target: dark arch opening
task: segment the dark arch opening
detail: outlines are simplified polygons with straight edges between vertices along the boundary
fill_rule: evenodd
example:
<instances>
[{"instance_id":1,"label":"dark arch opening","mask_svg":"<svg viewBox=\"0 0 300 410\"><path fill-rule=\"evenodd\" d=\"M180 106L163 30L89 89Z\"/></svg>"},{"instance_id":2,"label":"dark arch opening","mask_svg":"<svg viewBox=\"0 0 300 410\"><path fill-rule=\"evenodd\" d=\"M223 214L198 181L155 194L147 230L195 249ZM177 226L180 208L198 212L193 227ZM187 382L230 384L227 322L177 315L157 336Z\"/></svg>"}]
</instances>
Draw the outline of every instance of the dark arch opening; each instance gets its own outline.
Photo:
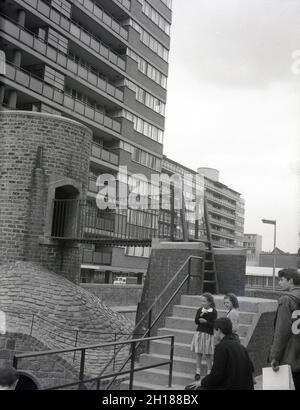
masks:
<instances>
[{"instance_id":1,"label":"dark arch opening","mask_svg":"<svg viewBox=\"0 0 300 410\"><path fill-rule=\"evenodd\" d=\"M29 375L21 374L20 373L19 377L15 390L39 390L39 388L37 384Z\"/></svg>"},{"instance_id":2,"label":"dark arch opening","mask_svg":"<svg viewBox=\"0 0 300 410\"><path fill-rule=\"evenodd\" d=\"M76 227L77 211L77 200L79 197L79 192L74 186L70 185L65 185L56 188L55 192L53 213L52 226L52 237L61 237L70 238L75 235L74 228Z\"/></svg>"}]
</instances>

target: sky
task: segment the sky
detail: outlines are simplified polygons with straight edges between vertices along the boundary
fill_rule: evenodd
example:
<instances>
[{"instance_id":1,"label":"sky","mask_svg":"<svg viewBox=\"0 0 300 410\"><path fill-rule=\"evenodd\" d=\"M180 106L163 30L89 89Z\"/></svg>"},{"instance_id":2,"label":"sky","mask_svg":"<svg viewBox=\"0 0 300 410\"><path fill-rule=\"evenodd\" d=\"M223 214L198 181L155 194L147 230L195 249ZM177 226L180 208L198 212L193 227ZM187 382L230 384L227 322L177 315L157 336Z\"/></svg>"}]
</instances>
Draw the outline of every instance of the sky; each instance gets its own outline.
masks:
<instances>
[{"instance_id":1,"label":"sky","mask_svg":"<svg viewBox=\"0 0 300 410\"><path fill-rule=\"evenodd\" d=\"M241 193L245 201L245 233L257 233L263 236L263 251L273 250L273 226L261 223L261 219L275 219L277 223L277 247L287 252L297 252L300 246L299 238L300 216L300 0L173 0L173 12L166 115L166 127L164 141L164 155L195 170L199 167L213 167L220 171L220 182Z\"/></svg>"}]
</instances>

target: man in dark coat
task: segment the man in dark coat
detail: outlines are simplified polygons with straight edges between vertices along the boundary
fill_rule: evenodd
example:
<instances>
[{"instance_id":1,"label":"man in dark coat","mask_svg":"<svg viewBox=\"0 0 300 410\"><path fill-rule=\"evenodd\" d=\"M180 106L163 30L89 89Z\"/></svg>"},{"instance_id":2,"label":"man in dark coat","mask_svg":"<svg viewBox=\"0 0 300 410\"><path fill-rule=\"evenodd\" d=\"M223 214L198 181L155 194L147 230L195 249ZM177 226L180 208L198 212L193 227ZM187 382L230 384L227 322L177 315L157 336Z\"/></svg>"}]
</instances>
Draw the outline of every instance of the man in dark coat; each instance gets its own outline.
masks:
<instances>
[{"instance_id":1,"label":"man in dark coat","mask_svg":"<svg viewBox=\"0 0 300 410\"><path fill-rule=\"evenodd\" d=\"M291 268L281 269L278 273L279 279L279 284L281 288L285 293L278 299L278 308L276 314L274 325L274 335L269 357L273 371L279 371L279 365L290 364L296 391L300 389L300 337L299 330L296 325L293 332L293 316L297 319L300 315L300 275L297 269Z\"/></svg>"},{"instance_id":2,"label":"man in dark coat","mask_svg":"<svg viewBox=\"0 0 300 410\"><path fill-rule=\"evenodd\" d=\"M215 320L214 329L214 335L217 343L214 354L213 366L210 374L205 377L200 381L186 387L186 389L192 388L201 389L211 389L234 390L254 390L253 379L253 373L254 369L247 350L237 339L232 332L232 323L226 316Z\"/></svg>"}]
</instances>

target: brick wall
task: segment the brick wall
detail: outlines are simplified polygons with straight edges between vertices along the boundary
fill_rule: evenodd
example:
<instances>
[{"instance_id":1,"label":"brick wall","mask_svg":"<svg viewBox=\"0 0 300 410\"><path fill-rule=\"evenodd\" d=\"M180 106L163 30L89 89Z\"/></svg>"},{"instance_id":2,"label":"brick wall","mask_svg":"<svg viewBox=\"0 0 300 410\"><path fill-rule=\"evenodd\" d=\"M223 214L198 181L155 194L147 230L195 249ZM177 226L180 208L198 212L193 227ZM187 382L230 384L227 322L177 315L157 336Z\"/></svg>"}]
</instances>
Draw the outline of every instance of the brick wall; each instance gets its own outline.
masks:
<instances>
[{"instance_id":1,"label":"brick wall","mask_svg":"<svg viewBox=\"0 0 300 410\"><path fill-rule=\"evenodd\" d=\"M47 205L50 184L67 179L78 186L80 195L84 197L88 186L89 159L92 134L88 128L76 122L60 117L47 114L15 111L2 111L0 115L0 202L1 206L0 221L0 259L2 263L18 260L28 260L45 263L73 280L78 280L80 259L78 255L78 250L70 249L58 249L59 245L52 243L45 245L40 240L45 234L51 223ZM42 155L38 155L38 148L42 149ZM61 264L55 262L59 260Z\"/></svg>"},{"instance_id":2,"label":"brick wall","mask_svg":"<svg viewBox=\"0 0 300 410\"><path fill-rule=\"evenodd\" d=\"M273 326L276 311L272 312L268 312L262 313L253 333L251 338L247 346L247 349L254 365L255 371L254 376L261 375L263 367L269 367L270 365L268 361L269 350L272 342L274 329Z\"/></svg>"},{"instance_id":3,"label":"brick wall","mask_svg":"<svg viewBox=\"0 0 300 410\"><path fill-rule=\"evenodd\" d=\"M33 376L33 380L40 384L39 388L50 388L56 385L71 383L78 380L78 371L65 360L57 355L48 355L48 356L24 359L21 359L18 363L18 369L26 371ZM29 353L30 352L49 350L46 346L35 338L24 334L16 333L8 333L4 335L0 334L0 367L8 366L13 364L13 358L15 354Z\"/></svg>"},{"instance_id":4,"label":"brick wall","mask_svg":"<svg viewBox=\"0 0 300 410\"><path fill-rule=\"evenodd\" d=\"M141 298L142 291L143 285L132 285L128 284L124 285L97 284L80 284L84 289L92 293L101 299L102 302L109 306L127 306L136 305L140 302Z\"/></svg>"},{"instance_id":5,"label":"brick wall","mask_svg":"<svg viewBox=\"0 0 300 410\"><path fill-rule=\"evenodd\" d=\"M244 250L234 249L215 249L215 257L216 267L218 275L219 289L219 293L223 294L230 293L234 293L239 296L243 296L245 292L246 264L246 255Z\"/></svg>"},{"instance_id":6,"label":"brick wall","mask_svg":"<svg viewBox=\"0 0 300 410\"><path fill-rule=\"evenodd\" d=\"M162 243L153 246L150 258L146 277L142 294L141 302L138 307L137 314L137 322L139 322L144 314L151 305L155 299L170 282L181 265L186 261L188 257L192 255L205 258L205 253L200 244L184 243L180 243L166 244ZM153 311L152 318L155 319L155 316L169 299L187 273L187 265L179 275L176 281L170 286ZM187 294L187 287L185 284L182 289L178 294L160 319L154 327L151 335L155 335L158 328L163 326L165 317L171 314L173 305L179 303L181 294ZM198 294L200 288L200 263L195 261L192 265L192 271L194 275L198 274L199 278L192 278L190 285L190 294ZM142 333L147 323L146 319L137 332Z\"/></svg>"},{"instance_id":7,"label":"brick wall","mask_svg":"<svg viewBox=\"0 0 300 410\"><path fill-rule=\"evenodd\" d=\"M267 290L261 289L246 289L245 291L245 295L250 297L254 297L270 299L279 299L280 296L282 296L282 292L278 291Z\"/></svg>"}]
</instances>

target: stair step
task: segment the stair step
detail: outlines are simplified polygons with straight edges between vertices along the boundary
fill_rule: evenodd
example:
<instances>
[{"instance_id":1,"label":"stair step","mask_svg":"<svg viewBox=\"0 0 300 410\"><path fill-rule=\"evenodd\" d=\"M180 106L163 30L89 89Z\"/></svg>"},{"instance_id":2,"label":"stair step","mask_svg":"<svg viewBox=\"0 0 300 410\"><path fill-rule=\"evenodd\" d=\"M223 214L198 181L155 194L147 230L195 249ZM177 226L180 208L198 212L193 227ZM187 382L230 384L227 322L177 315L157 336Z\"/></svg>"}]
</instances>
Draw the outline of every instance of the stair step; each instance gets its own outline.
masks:
<instances>
[{"instance_id":1,"label":"stair step","mask_svg":"<svg viewBox=\"0 0 300 410\"><path fill-rule=\"evenodd\" d=\"M191 344L192 339L194 334L194 331L182 330L170 328L165 328L167 327L158 329L158 336L173 335L175 336L175 342L190 344Z\"/></svg>"},{"instance_id":2,"label":"stair step","mask_svg":"<svg viewBox=\"0 0 300 410\"><path fill-rule=\"evenodd\" d=\"M173 310L173 315L177 317L190 318L194 319L197 311L198 307L194 306L176 305L174 305ZM256 313L252 312L239 311L240 324L251 324ZM217 309L218 315L218 317L222 317L227 315L227 310L223 309Z\"/></svg>"},{"instance_id":3,"label":"stair step","mask_svg":"<svg viewBox=\"0 0 300 410\"><path fill-rule=\"evenodd\" d=\"M180 317L173 316L169 317L166 317L165 324L166 328L177 330L183 330L194 331L194 333L196 329L196 325L194 319L190 318L186 318ZM240 324L239 329L239 336L243 337L247 335L248 330L250 326L249 324Z\"/></svg>"},{"instance_id":4,"label":"stair step","mask_svg":"<svg viewBox=\"0 0 300 410\"><path fill-rule=\"evenodd\" d=\"M173 358L173 371L183 373L190 374L191 378L193 378L195 373L196 367L196 359L194 353L194 358L181 357L175 356ZM141 367L155 365L169 360L169 355L157 354L152 353L150 354L142 354L140 357L140 362ZM205 374L207 369L205 360L201 365L201 374ZM160 369L169 370L169 364L158 367Z\"/></svg>"},{"instance_id":5,"label":"stair step","mask_svg":"<svg viewBox=\"0 0 300 410\"><path fill-rule=\"evenodd\" d=\"M160 385L149 383L142 382L137 380L134 380L133 386L133 390L161 390L162 386ZM163 389L166 390L184 390L184 386L178 385L174 385L173 383L172 387L164 386ZM128 390L129 388L129 381L124 381L121 385L121 390Z\"/></svg>"},{"instance_id":6,"label":"stair step","mask_svg":"<svg viewBox=\"0 0 300 410\"><path fill-rule=\"evenodd\" d=\"M153 369L149 369L140 371L134 374L134 383L148 383L152 384L155 379L155 384L161 386L161 389L165 389L168 388L169 372L168 370L159 369L154 367ZM194 375L188 374L181 372L176 372L174 371L172 375L172 386L175 385L185 386L192 383L194 380Z\"/></svg>"},{"instance_id":7,"label":"stair step","mask_svg":"<svg viewBox=\"0 0 300 410\"><path fill-rule=\"evenodd\" d=\"M253 299L245 297L241 297L237 298L239 299L240 310L250 312L254 312L254 313L258 312L259 305L259 301L253 301ZM182 295L181 298L181 304L187 306L195 306L199 307L200 305L200 295ZM224 306L224 296L222 295L214 295L215 304L217 309L220 308L221 310Z\"/></svg>"},{"instance_id":8,"label":"stair step","mask_svg":"<svg viewBox=\"0 0 300 410\"><path fill-rule=\"evenodd\" d=\"M150 353L157 354L167 355L170 354L170 341L164 340L154 340L150 342ZM195 353L191 351L190 346L190 344L182 343L174 343L174 355L180 357L191 359L195 358Z\"/></svg>"}]
</instances>

